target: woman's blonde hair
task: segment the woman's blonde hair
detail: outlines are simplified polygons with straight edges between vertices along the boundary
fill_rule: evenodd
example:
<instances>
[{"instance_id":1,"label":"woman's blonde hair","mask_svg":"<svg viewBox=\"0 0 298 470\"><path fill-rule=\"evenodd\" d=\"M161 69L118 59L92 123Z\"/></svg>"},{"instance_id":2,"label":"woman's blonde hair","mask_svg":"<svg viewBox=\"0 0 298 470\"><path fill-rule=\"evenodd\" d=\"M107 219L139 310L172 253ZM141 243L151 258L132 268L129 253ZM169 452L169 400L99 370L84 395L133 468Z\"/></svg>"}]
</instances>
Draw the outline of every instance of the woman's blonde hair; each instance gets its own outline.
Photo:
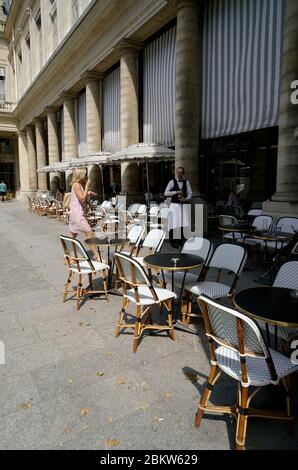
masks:
<instances>
[{"instance_id":1,"label":"woman's blonde hair","mask_svg":"<svg viewBox=\"0 0 298 470\"><path fill-rule=\"evenodd\" d=\"M75 169L73 172L72 177L71 184L72 186L75 182L79 182L83 180L86 176L86 169Z\"/></svg>"}]
</instances>

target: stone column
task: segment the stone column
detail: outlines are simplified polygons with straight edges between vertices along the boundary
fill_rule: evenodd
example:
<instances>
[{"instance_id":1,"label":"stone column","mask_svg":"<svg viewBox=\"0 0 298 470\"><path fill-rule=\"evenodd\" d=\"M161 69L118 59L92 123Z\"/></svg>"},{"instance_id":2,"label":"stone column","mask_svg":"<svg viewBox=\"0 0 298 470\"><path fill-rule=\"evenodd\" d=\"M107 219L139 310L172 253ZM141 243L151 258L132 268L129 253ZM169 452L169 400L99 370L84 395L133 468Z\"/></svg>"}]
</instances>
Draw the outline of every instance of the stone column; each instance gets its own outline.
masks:
<instances>
[{"instance_id":1,"label":"stone column","mask_svg":"<svg viewBox=\"0 0 298 470\"><path fill-rule=\"evenodd\" d=\"M199 12L197 0L177 0L177 21L176 44L176 86L175 137L175 167L181 166L185 168L186 177L190 179L192 188L194 195L198 193L199 136L199 106L200 84L200 65L199 61L200 55Z\"/></svg>"},{"instance_id":2,"label":"stone column","mask_svg":"<svg viewBox=\"0 0 298 470\"><path fill-rule=\"evenodd\" d=\"M120 116L121 124L121 150L129 146L129 145L138 143L139 139L138 106L138 84L137 61L138 51L141 45L136 42L128 40L123 40L118 46L121 55L120 62L120 106L121 112ZM122 193L132 194L139 192L139 174L137 163L129 164L124 162L121 166L121 189Z\"/></svg>"},{"instance_id":3,"label":"stone column","mask_svg":"<svg viewBox=\"0 0 298 470\"><path fill-rule=\"evenodd\" d=\"M86 130L87 140L88 156L102 151L101 132L101 125L102 119L101 110L102 82L101 80L103 75L99 73L91 71L89 71L83 74L83 78L86 84ZM102 200L102 187L100 171L101 171L97 164L88 168L88 175L91 182L90 189L98 194L99 200Z\"/></svg>"},{"instance_id":4,"label":"stone column","mask_svg":"<svg viewBox=\"0 0 298 470\"><path fill-rule=\"evenodd\" d=\"M63 101L63 121L64 143L64 153L63 160L66 161L71 160L78 157L78 149L76 133L75 120L74 95L69 93L63 93L62 97ZM71 189L70 185L72 176L72 171L68 169L65 173L65 180L66 190L68 193Z\"/></svg>"},{"instance_id":5,"label":"stone column","mask_svg":"<svg viewBox=\"0 0 298 470\"><path fill-rule=\"evenodd\" d=\"M78 157L78 151L76 134L75 121L74 99L74 95L66 93L62 95L63 103L63 113L64 135L64 159L65 161L73 159Z\"/></svg>"},{"instance_id":6,"label":"stone column","mask_svg":"<svg viewBox=\"0 0 298 470\"><path fill-rule=\"evenodd\" d=\"M276 192L272 197L272 201L263 203L263 210L277 216L286 215L298 215L298 141L295 137L295 131L297 127L298 119L298 105L293 98L293 94L292 83L298 79L298 31L297 27L298 19L298 4L297 0L287 0L286 5L284 29L281 79L280 100L279 138L278 147L277 177Z\"/></svg>"},{"instance_id":7,"label":"stone column","mask_svg":"<svg viewBox=\"0 0 298 470\"><path fill-rule=\"evenodd\" d=\"M197 0L177 0L176 59L176 73L175 144L175 168L181 166L185 168L186 177L190 180L193 193L191 209L191 221L192 230L196 230L203 225L203 232L207 233L207 206L200 196L199 187L199 150L200 106L201 86L200 75L201 65L200 50L199 3ZM200 215L196 215L198 210ZM201 219L201 215L203 218L203 224ZM202 233L197 233L197 235L202 235ZM202 213L200 209L204 209Z\"/></svg>"},{"instance_id":8,"label":"stone column","mask_svg":"<svg viewBox=\"0 0 298 470\"><path fill-rule=\"evenodd\" d=\"M86 126L87 142L88 154L98 153L102 150L101 141L101 122L102 118L101 113L101 88L102 84L101 82L102 74L95 72L90 72L85 73L83 77L86 83Z\"/></svg>"},{"instance_id":9,"label":"stone column","mask_svg":"<svg viewBox=\"0 0 298 470\"><path fill-rule=\"evenodd\" d=\"M42 119L36 119L35 123L36 145L37 168L45 167L46 163L46 151L44 139L44 125ZM38 183L38 189L43 191L47 191L47 173L37 173Z\"/></svg>"},{"instance_id":10,"label":"stone column","mask_svg":"<svg viewBox=\"0 0 298 470\"><path fill-rule=\"evenodd\" d=\"M27 137L27 146L28 158L29 180L29 186L31 191L37 191L37 162L36 157L35 142L35 138L34 131L32 126L28 125L27 127L26 125Z\"/></svg>"},{"instance_id":11,"label":"stone column","mask_svg":"<svg viewBox=\"0 0 298 470\"><path fill-rule=\"evenodd\" d=\"M47 116L48 141L49 166L55 163L59 162L59 137L57 119L57 109L52 107L48 107L50 108L46 108ZM55 192L60 184L60 173L50 173L50 191Z\"/></svg>"},{"instance_id":12,"label":"stone column","mask_svg":"<svg viewBox=\"0 0 298 470\"><path fill-rule=\"evenodd\" d=\"M19 197L21 201L26 201L26 197L29 193L30 195L29 174L28 162L27 143L27 133L24 131L20 131L18 134L18 152L19 160L20 182L20 193Z\"/></svg>"}]
</instances>

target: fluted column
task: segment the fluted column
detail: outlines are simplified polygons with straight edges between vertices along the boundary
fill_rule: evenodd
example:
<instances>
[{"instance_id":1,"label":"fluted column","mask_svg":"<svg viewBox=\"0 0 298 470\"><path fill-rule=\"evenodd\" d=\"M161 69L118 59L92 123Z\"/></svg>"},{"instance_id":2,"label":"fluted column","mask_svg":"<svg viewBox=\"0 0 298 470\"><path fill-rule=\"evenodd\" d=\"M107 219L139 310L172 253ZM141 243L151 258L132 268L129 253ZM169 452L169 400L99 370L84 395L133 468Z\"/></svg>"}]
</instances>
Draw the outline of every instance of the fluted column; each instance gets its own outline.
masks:
<instances>
[{"instance_id":1,"label":"fluted column","mask_svg":"<svg viewBox=\"0 0 298 470\"><path fill-rule=\"evenodd\" d=\"M59 138L57 118L57 109L52 107L48 107L50 108L46 108L47 116L48 141L48 143L49 166L59 162ZM50 191L55 192L57 188L60 184L60 173L50 173L49 178L50 176Z\"/></svg>"},{"instance_id":2,"label":"fluted column","mask_svg":"<svg viewBox=\"0 0 298 470\"><path fill-rule=\"evenodd\" d=\"M121 57L120 60L120 106L121 112L120 116L121 126L121 149L125 148L132 144L138 143L139 139L138 116L138 81L137 64L138 50L141 44L128 40L123 40L119 45ZM130 164L125 163L121 165L121 192L129 194L139 192L139 180L138 165L134 163Z\"/></svg>"},{"instance_id":3,"label":"fluted column","mask_svg":"<svg viewBox=\"0 0 298 470\"><path fill-rule=\"evenodd\" d=\"M94 72L87 72L82 76L85 80L86 86L86 124L87 142L88 154L91 154L99 152L102 150L101 141L101 118L102 120L101 111L101 81L102 75L98 73Z\"/></svg>"},{"instance_id":4,"label":"fluted column","mask_svg":"<svg viewBox=\"0 0 298 470\"><path fill-rule=\"evenodd\" d=\"M192 187L194 193L198 193L199 131L199 104L200 82L199 77L200 73L199 54L200 46L198 0L177 0L177 21L176 44L176 107L175 118L176 122L175 127L175 167L181 166L185 168L186 176L190 178Z\"/></svg>"},{"instance_id":5,"label":"fluted column","mask_svg":"<svg viewBox=\"0 0 298 470\"><path fill-rule=\"evenodd\" d=\"M31 191L36 191L37 189L37 162L36 157L35 142L35 138L34 131L32 126L28 125L27 127L26 125L27 137L27 145L28 159L29 181L29 186Z\"/></svg>"},{"instance_id":6,"label":"fluted column","mask_svg":"<svg viewBox=\"0 0 298 470\"><path fill-rule=\"evenodd\" d=\"M20 200L26 201L26 196L30 193L29 176L28 160L27 145L27 133L24 131L19 131L18 134L18 152L19 160L20 182Z\"/></svg>"},{"instance_id":7,"label":"fluted column","mask_svg":"<svg viewBox=\"0 0 298 470\"><path fill-rule=\"evenodd\" d=\"M36 119L35 124L36 144L36 148L37 168L45 167L46 163L46 151L44 139L44 122L40 119ZM47 173L37 173L38 185L38 189L43 191L47 190Z\"/></svg>"},{"instance_id":8,"label":"fluted column","mask_svg":"<svg viewBox=\"0 0 298 470\"><path fill-rule=\"evenodd\" d=\"M293 82L298 79L298 4L297 0L287 0L285 14L282 63L280 97L280 109L279 132L276 191L272 198L272 202L263 203L265 211L272 211L278 214L292 214L297 216L298 212L298 141L295 137L295 131L297 127L298 119L298 105L295 101L294 96Z\"/></svg>"}]
</instances>

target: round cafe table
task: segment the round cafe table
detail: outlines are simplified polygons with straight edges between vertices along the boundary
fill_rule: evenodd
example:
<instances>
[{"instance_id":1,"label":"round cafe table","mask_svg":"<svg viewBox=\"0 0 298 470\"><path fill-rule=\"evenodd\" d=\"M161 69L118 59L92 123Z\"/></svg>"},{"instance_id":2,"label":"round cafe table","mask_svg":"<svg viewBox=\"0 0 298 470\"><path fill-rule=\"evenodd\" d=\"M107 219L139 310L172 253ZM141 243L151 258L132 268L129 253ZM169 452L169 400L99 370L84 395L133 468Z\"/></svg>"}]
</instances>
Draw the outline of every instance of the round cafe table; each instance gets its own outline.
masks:
<instances>
[{"instance_id":1,"label":"round cafe table","mask_svg":"<svg viewBox=\"0 0 298 470\"><path fill-rule=\"evenodd\" d=\"M176 271L184 271L184 275L182 280L178 302L178 308L181 303L181 299L184 286L185 280L186 275L189 270L197 268L204 264L204 259L198 256L184 253L163 252L161 253L157 253L144 257L144 262L149 268L153 268L161 270L164 284L165 286L164 270L170 271L172 275L172 290L174 293L175 281L174 277ZM177 316L174 311L174 321L177 322Z\"/></svg>"},{"instance_id":2,"label":"round cafe table","mask_svg":"<svg viewBox=\"0 0 298 470\"><path fill-rule=\"evenodd\" d=\"M275 329L275 347L277 347L277 326L293 328L298 328L298 290L276 287L256 287L243 290L234 295L233 300L234 304L238 309L257 321L265 322L266 326L266 331L268 344L270 345L270 338L268 324L274 325Z\"/></svg>"},{"instance_id":3,"label":"round cafe table","mask_svg":"<svg viewBox=\"0 0 298 470\"><path fill-rule=\"evenodd\" d=\"M253 226L245 223L237 223L239 224L234 224L223 225L218 228L224 232L232 233L232 239L234 244L235 242L235 233L240 233L244 241L244 239L246 234L247 234L253 230L254 228Z\"/></svg>"}]
</instances>

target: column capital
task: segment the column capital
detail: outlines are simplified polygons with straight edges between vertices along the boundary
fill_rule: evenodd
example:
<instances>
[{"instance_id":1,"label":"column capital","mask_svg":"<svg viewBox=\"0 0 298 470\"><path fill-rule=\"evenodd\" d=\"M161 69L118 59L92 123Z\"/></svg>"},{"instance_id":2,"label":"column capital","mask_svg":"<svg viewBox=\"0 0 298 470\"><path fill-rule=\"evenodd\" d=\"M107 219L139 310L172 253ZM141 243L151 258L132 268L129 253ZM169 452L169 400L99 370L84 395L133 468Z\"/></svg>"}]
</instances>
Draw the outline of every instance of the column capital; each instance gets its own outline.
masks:
<instances>
[{"instance_id":1,"label":"column capital","mask_svg":"<svg viewBox=\"0 0 298 470\"><path fill-rule=\"evenodd\" d=\"M113 49L119 51L120 53L125 51L126 50L134 51L136 52L143 48L143 44L142 42L127 38L122 38L114 47Z\"/></svg>"},{"instance_id":2,"label":"column capital","mask_svg":"<svg viewBox=\"0 0 298 470\"><path fill-rule=\"evenodd\" d=\"M17 132L17 136L20 137L26 137L27 135L26 130L24 129L22 130L18 130Z\"/></svg>"},{"instance_id":3,"label":"column capital","mask_svg":"<svg viewBox=\"0 0 298 470\"><path fill-rule=\"evenodd\" d=\"M34 129L32 125L33 124L29 124L25 126L25 129L27 133L32 133L32 134L34 133Z\"/></svg>"},{"instance_id":4,"label":"column capital","mask_svg":"<svg viewBox=\"0 0 298 470\"><path fill-rule=\"evenodd\" d=\"M99 81L103 79L104 78L104 74L100 72L89 70L91 71L86 71L81 75L81 79L86 83L90 81Z\"/></svg>"},{"instance_id":5,"label":"column capital","mask_svg":"<svg viewBox=\"0 0 298 470\"><path fill-rule=\"evenodd\" d=\"M43 123L43 119L40 117L35 117L33 120L34 125L38 125Z\"/></svg>"},{"instance_id":6,"label":"column capital","mask_svg":"<svg viewBox=\"0 0 298 470\"><path fill-rule=\"evenodd\" d=\"M59 97L63 102L70 101L75 99L77 95L75 93L68 91L63 91L59 96Z\"/></svg>"},{"instance_id":7,"label":"column capital","mask_svg":"<svg viewBox=\"0 0 298 470\"><path fill-rule=\"evenodd\" d=\"M205 0L176 0L176 9L178 10L182 8L189 8L189 7L193 8L193 7L197 8L204 3Z\"/></svg>"},{"instance_id":8,"label":"column capital","mask_svg":"<svg viewBox=\"0 0 298 470\"><path fill-rule=\"evenodd\" d=\"M44 108L44 112L45 111L47 115L50 114L56 114L58 112L59 108L54 106L48 106Z\"/></svg>"}]
</instances>

